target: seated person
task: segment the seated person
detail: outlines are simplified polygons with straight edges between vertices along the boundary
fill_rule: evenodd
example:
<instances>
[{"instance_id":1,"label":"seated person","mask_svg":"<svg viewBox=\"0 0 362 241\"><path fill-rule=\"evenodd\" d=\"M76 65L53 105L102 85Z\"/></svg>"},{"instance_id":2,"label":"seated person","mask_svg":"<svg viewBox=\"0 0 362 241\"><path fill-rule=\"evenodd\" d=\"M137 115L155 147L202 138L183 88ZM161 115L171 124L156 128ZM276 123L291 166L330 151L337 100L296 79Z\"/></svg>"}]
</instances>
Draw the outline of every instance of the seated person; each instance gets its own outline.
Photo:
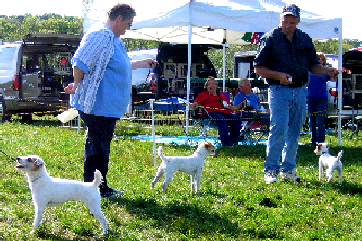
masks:
<instances>
[{"instance_id":1,"label":"seated person","mask_svg":"<svg viewBox=\"0 0 362 241\"><path fill-rule=\"evenodd\" d=\"M210 118L215 119L215 123L218 127L218 132L220 136L221 142L223 146L227 145L231 146L232 145L238 144L238 139L240 132L241 125L241 121L238 114L232 114L232 111L241 110L241 105L236 106L232 106L225 96L219 94L217 81L213 77L209 77L204 86L205 91L200 93L195 99L193 104L190 104L190 108L193 109L198 106L202 106L207 110L209 115L204 114L200 117L205 119ZM230 138L228 131L228 126L230 126Z\"/></svg>"},{"instance_id":2,"label":"seated person","mask_svg":"<svg viewBox=\"0 0 362 241\"><path fill-rule=\"evenodd\" d=\"M233 105L236 106L243 104L245 97L247 101L247 104L245 108L246 112L242 113L243 118L244 117L260 117L262 122L269 127L270 123L270 114L266 113L251 113L247 111L250 110L254 110L258 112L258 111L265 112L264 108L261 105L260 99L258 95L252 92L251 88L251 84L249 80L244 78L240 80L238 84L240 89L240 92L236 94L234 98ZM265 111L269 113L269 110Z\"/></svg>"}]
</instances>

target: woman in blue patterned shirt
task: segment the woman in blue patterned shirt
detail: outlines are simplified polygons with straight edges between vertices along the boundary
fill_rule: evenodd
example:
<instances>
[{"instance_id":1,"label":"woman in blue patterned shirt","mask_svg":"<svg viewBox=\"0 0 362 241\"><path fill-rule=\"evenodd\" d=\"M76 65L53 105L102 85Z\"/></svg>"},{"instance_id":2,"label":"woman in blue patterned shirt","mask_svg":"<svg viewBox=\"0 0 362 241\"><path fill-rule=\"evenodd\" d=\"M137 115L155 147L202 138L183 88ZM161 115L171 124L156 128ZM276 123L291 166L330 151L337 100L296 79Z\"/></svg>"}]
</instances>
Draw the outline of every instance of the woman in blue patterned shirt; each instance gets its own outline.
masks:
<instances>
[{"instance_id":1,"label":"woman in blue patterned shirt","mask_svg":"<svg viewBox=\"0 0 362 241\"><path fill-rule=\"evenodd\" d=\"M65 87L65 92L69 94L74 94L72 99L71 106L77 109L87 128L85 139L84 162L84 182L93 182L94 172L97 168L102 174L103 178L103 182L100 187L100 192L102 197L111 197L124 192L108 187L107 177L110 149L110 143L112 138L115 125L118 119L123 117L128 105L130 101L131 79L132 69L141 68L152 68L158 63L152 59L147 59L131 62L129 58L124 44L120 37L132 26L133 19L136 14L135 10L127 4L117 4L110 9L106 23L98 24L90 29L84 36L77 50L72 59L74 82Z\"/></svg>"}]
</instances>

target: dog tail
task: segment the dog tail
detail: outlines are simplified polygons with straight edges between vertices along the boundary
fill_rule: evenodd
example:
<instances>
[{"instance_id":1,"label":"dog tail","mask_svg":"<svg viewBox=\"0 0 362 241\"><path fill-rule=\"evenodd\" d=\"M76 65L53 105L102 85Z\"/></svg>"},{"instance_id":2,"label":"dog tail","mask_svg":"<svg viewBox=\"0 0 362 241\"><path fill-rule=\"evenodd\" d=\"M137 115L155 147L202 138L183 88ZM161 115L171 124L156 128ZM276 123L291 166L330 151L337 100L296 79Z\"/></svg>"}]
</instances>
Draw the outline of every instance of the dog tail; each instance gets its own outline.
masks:
<instances>
[{"instance_id":1,"label":"dog tail","mask_svg":"<svg viewBox=\"0 0 362 241\"><path fill-rule=\"evenodd\" d=\"M163 146L159 146L158 150L158 154L161 159L164 160L165 157L163 153Z\"/></svg>"},{"instance_id":2,"label":"dog tail","mask_svg":"<svg viewBox=\"0 0 362 241\"><path fill-rule=\"evenodd\" d=\"M103 180L103 178L101 172L97 169L94 173L94 175L93 186L97 188L99 187Z\"/></svg>"},{"instance_id":3,"label":"dog tail","mask_svg":"<svg viewBox=\"0 0 362 241\"><path fill-rule=\"evenodd\" d=\"M337 160L340 161L341 161L342 154L344 153L344 150L342 150L338 153Z\"/></svg>"}]
</instances>

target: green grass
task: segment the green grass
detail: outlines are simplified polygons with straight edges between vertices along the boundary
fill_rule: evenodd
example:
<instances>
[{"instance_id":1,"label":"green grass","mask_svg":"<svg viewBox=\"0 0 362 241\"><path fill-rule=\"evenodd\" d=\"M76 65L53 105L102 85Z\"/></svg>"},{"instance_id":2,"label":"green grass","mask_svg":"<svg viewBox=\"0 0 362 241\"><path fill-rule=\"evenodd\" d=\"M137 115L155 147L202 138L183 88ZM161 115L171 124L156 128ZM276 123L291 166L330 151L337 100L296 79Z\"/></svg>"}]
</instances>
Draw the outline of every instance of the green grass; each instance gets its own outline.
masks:
<instances>
[{"instance_id":1,"label":"green grass","mask_svg":"<svg viewBox=\"0 0 362 241\"><path fill-rule=\"evenodd\" d=\"M262 145L252 146L223 147L218 149L216 157L207 157L199 194L190 193L189 177L182 173L176 173L173 181L168 187L167 195L163 194L160 181L152 191L150 185L156 171L153 164L152 143L129 139L127 135L150 133L150 129L136 123L118 122L116 133L125 136L118 142L112 142L108 179L111 187L125 190L125 196L110 200L102 199L102 209L108 221L110 232L108 236L102 238L100 224L80 201L72 201L57 207L47 208L43 216L43 223L38 231L31 235L34 213L30 192L23 173L14 169L15 163L1 153L1 194L0 239L7 240L194 240L360 240L362 235L362 142L360 138L349 139L350 131L343 130L342 148L337 146L337 138L333 135L328 135L327 140L331 139L332 147L331 154L337 154L340 149L346 150L343 156L344 170L343 184L339 186L336 172L331 184L318 181L318 157L313 152L314 146L301 145L298 152L297 173L303 177L302 183L280 182L269 185L264 184L262 171L266 147ZM75 130L61 127L52 118L27 124L17 121L1 123L2 150L14 158L18 155L39 154L45 161L49 174L54 177L82 180L84 133L77 135ZM165 145L164 152L168 155L187 155L192 153L195 148L187 146ZM156 134L169 135L183 135L183 128L163 125L156 128ZM301 136L301 142L310 142L310 135ZM157 157L157 165L161 161Z\"/></svg>"}]
</instances>

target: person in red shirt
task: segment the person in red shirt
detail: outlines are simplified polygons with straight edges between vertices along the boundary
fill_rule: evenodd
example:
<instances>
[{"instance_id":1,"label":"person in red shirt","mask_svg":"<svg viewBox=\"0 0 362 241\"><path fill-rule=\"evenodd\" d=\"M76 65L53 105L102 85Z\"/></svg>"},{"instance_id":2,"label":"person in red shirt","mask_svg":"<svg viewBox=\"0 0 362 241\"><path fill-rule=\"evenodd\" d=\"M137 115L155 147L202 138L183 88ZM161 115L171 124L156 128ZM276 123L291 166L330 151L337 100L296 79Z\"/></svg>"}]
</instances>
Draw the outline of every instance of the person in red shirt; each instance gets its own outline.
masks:
<instances>
[{"instance_id":1,"label":"person in red shirt","mask_svg":"<svg viewBox=\"0 0 362 241\"><path fill-rule=\"evenodd\" d=\"M240 113L231 113L234 111L239 110L243 107L243 102L236 106L231 106L230 101L223 95L219 93L218 88L218 83L213 77L209 77L204 86L205 91L200 93L195 99L193 104L190 104L190 108L192 109L198 106L201 106L207 110L208 114L209 115L203 114L201 118L210 118L214 119L215 123L218 127L218 132L220 136L222 146L230 146L238 144L238 139L240 132L241 124ZM228 131L228 126L230 126L230 137Z\"/></svg>"}]
</instances>

